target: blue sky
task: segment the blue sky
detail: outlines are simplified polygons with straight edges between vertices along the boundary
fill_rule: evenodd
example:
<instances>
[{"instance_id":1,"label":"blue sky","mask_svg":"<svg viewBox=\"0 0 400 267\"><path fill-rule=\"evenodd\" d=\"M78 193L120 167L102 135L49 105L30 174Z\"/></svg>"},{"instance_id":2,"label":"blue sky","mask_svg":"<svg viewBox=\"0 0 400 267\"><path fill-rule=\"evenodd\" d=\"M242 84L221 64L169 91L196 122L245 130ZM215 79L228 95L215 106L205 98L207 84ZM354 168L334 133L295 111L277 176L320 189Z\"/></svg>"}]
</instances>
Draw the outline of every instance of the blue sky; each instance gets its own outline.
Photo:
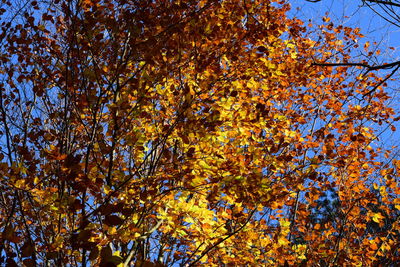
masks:
<instances>
[{"instance_id":1,"label":"blue sky","mask_svg":"<svg viewBox=\"0 0 400 267\"><path fill-rule=\"evenodd\" d=\"M365 4L363 5L361 0L322 0L316 3L312 3L305 0L291 0L292 9L291 13L302 19L310 19L316 22L320 22L322 17L327 12L329 12L329 17L335 22L351 27L359 27L367 39L379 42L382 47L387 47L391 46L398 49L395 51L391 50L388 55L400 58L400 28L397 27L384 20ZM377 5L374 9L382 14L385 14ZM399 15L400 13L400 8L397 8Z\"/></svg>"},{"instance_id":2,"label":"blue sky","mask_svg":"<svg viewBox=\"0 0 400 267\"><path fill-rule=\"evenodd\" d=\"M400 60L400 28L390 23L380 16L360 0L322 0L316 3L312 3L305 0L289 0L292 7L289 15L295 16L305 21L311 20L313 24L320 24L322 21L322 17L326 15L331 18L335 25L341 24L350 27L357 27L361 29L361 33L366 36L359 42L362 44L367 41L371 43L376 42L381 51L381 55L370 59L369 63L379 65L383 63L396 61ZM389 83L388 89L392 97L390 104L397 112L398 117L400 114L400 72L395 75L396 80ZM381 144L387 148L392 145L400 145L400 124L398 121L395 125L398 131L394 132L387 130L380 138ZM381 14L385 14L383 9L376 5L371 5L375 10ZM384 75L390 73L391 69L384 71L380 71L379 74ZM359 51L355 51L356 54L363 52L363 46L360 45ZM395 8L395 12L400 15L400 8ZM383 128L376 131L383 131ZM390 18L386 14L385 17ZM353 62L357 62L356 58Z\"/></svg>"}]
</instances>

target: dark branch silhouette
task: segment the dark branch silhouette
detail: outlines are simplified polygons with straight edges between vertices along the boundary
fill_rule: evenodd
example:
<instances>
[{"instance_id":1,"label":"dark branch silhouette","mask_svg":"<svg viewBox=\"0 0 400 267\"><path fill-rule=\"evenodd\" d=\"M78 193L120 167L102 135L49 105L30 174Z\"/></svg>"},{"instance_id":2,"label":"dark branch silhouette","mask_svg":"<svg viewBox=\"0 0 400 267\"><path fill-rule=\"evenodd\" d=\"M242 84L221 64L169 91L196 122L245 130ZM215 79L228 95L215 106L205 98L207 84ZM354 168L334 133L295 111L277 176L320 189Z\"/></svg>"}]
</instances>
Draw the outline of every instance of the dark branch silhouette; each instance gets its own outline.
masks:
<instances>
[{"instance_id":1,"label":"dark branch silhouette","mask_svg":"<svg viewBox=\"0 0 400 267\"><path fill-rule=\"evenodd\" d=\"M315 62L311 64L314 66L357 66L365 68L367 68L369 72L370 71L384 69L390 69L396 67L400 65L400 61L396 61L394 62L380 65L372 66L368 64L362 63L319 63Z\"/></svg>"}]
</instances>

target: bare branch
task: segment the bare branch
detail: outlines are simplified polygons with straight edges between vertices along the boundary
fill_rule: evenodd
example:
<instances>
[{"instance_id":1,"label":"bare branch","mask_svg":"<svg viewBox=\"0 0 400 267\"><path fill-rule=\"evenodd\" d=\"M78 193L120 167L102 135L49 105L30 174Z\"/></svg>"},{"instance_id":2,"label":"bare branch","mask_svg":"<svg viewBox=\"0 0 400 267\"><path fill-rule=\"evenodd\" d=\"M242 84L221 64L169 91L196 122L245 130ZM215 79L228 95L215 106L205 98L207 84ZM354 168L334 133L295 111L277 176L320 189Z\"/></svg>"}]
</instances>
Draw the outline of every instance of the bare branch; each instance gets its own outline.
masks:
<instances>
[{"instance_id":1,"label":"bare branch","mask_svg":"<svg viewBox=\"0 0 400 267\"><path fill-rule=\"evenodd\" d=\"M400 7L400 4L399 3L395 3L392 1L388 1L372 0L362 0L362 2L367 2L380 4L392 6Z\"/></svg>"},{"instance_id":2,"label":"bare branch","mask_svg":"<svg viewBox=\"0 0 400 267\"><path fill-rule=\"evenodd\" d=\"M391 1L372 0L362 0L363 3L368 2L373 3L386 5L400 7L400 4L399 3L395 3ZM320 0L305 0L308 2L316 3L322 1Z\"/></svg>"},{"instance_id":3,"label":"bare branch","mask_svg":"<svg viewBox=\"0 0 400 267\"><path fill-rule=\"evenodd\" d=\"M400 65L400 61L396 61L391 63L374 66L368 65L370 64L360 63L315 63L317 62L312 63L312 66L333 66L331 67L338 66L358 66L360 67L367 68L369 72L370 71L384 69L390 69L396 67Z\"/></svg>"}]
</instances>

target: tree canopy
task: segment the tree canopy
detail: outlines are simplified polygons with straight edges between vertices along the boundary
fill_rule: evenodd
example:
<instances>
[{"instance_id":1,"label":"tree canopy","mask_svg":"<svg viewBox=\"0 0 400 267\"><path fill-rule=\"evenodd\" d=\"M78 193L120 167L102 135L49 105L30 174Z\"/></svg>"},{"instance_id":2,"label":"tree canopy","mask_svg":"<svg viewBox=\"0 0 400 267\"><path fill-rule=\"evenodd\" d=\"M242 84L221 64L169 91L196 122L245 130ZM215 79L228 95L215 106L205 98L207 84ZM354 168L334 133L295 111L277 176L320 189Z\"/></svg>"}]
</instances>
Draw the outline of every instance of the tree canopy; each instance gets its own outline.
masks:
<instances>
[{"instance_id":1,"label":"tree canopy","mask_svg":"<svg viewBox=\"0 0 400 267\"><path fill-rule=\"evenodd\" d=\"M285 0L73 0L11 1L1 3L0 94L0 174L0 196L1 263L10 266L214 266L331 266L344 265L367 266L382 262L399 263L399 194L398 177L400 161L381 157L390 154L377 146L377 125L390 127L397 117L387 103L389 97L385 91L385 79L359 65L325 65L329 63L350 62L352 49L362 36L360 29L335 25L325 16L323 25L315 25L287 16L290 6Z\"/></svg>"}]
</instances>

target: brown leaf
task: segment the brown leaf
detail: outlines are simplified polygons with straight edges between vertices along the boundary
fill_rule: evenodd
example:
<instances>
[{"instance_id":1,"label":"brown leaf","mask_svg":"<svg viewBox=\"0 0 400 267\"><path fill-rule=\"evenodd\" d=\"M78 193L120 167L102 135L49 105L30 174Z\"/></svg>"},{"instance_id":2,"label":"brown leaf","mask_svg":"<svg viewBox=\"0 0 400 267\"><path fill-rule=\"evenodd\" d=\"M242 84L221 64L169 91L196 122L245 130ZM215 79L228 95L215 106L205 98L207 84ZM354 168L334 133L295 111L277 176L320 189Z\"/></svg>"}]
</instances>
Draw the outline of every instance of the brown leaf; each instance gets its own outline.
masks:
<instances>
[{"instance_id":1,"label":"brown leaf","mask_svg":"<svg viewBox=\"0 0 400 267\"><path fill-rule=\"evenodd\" d=\"M105 216L105 218L104 223L110 226L115 226L123 224L124 220L116 215L109 215Z\"/></svg>"}]
</instances>

